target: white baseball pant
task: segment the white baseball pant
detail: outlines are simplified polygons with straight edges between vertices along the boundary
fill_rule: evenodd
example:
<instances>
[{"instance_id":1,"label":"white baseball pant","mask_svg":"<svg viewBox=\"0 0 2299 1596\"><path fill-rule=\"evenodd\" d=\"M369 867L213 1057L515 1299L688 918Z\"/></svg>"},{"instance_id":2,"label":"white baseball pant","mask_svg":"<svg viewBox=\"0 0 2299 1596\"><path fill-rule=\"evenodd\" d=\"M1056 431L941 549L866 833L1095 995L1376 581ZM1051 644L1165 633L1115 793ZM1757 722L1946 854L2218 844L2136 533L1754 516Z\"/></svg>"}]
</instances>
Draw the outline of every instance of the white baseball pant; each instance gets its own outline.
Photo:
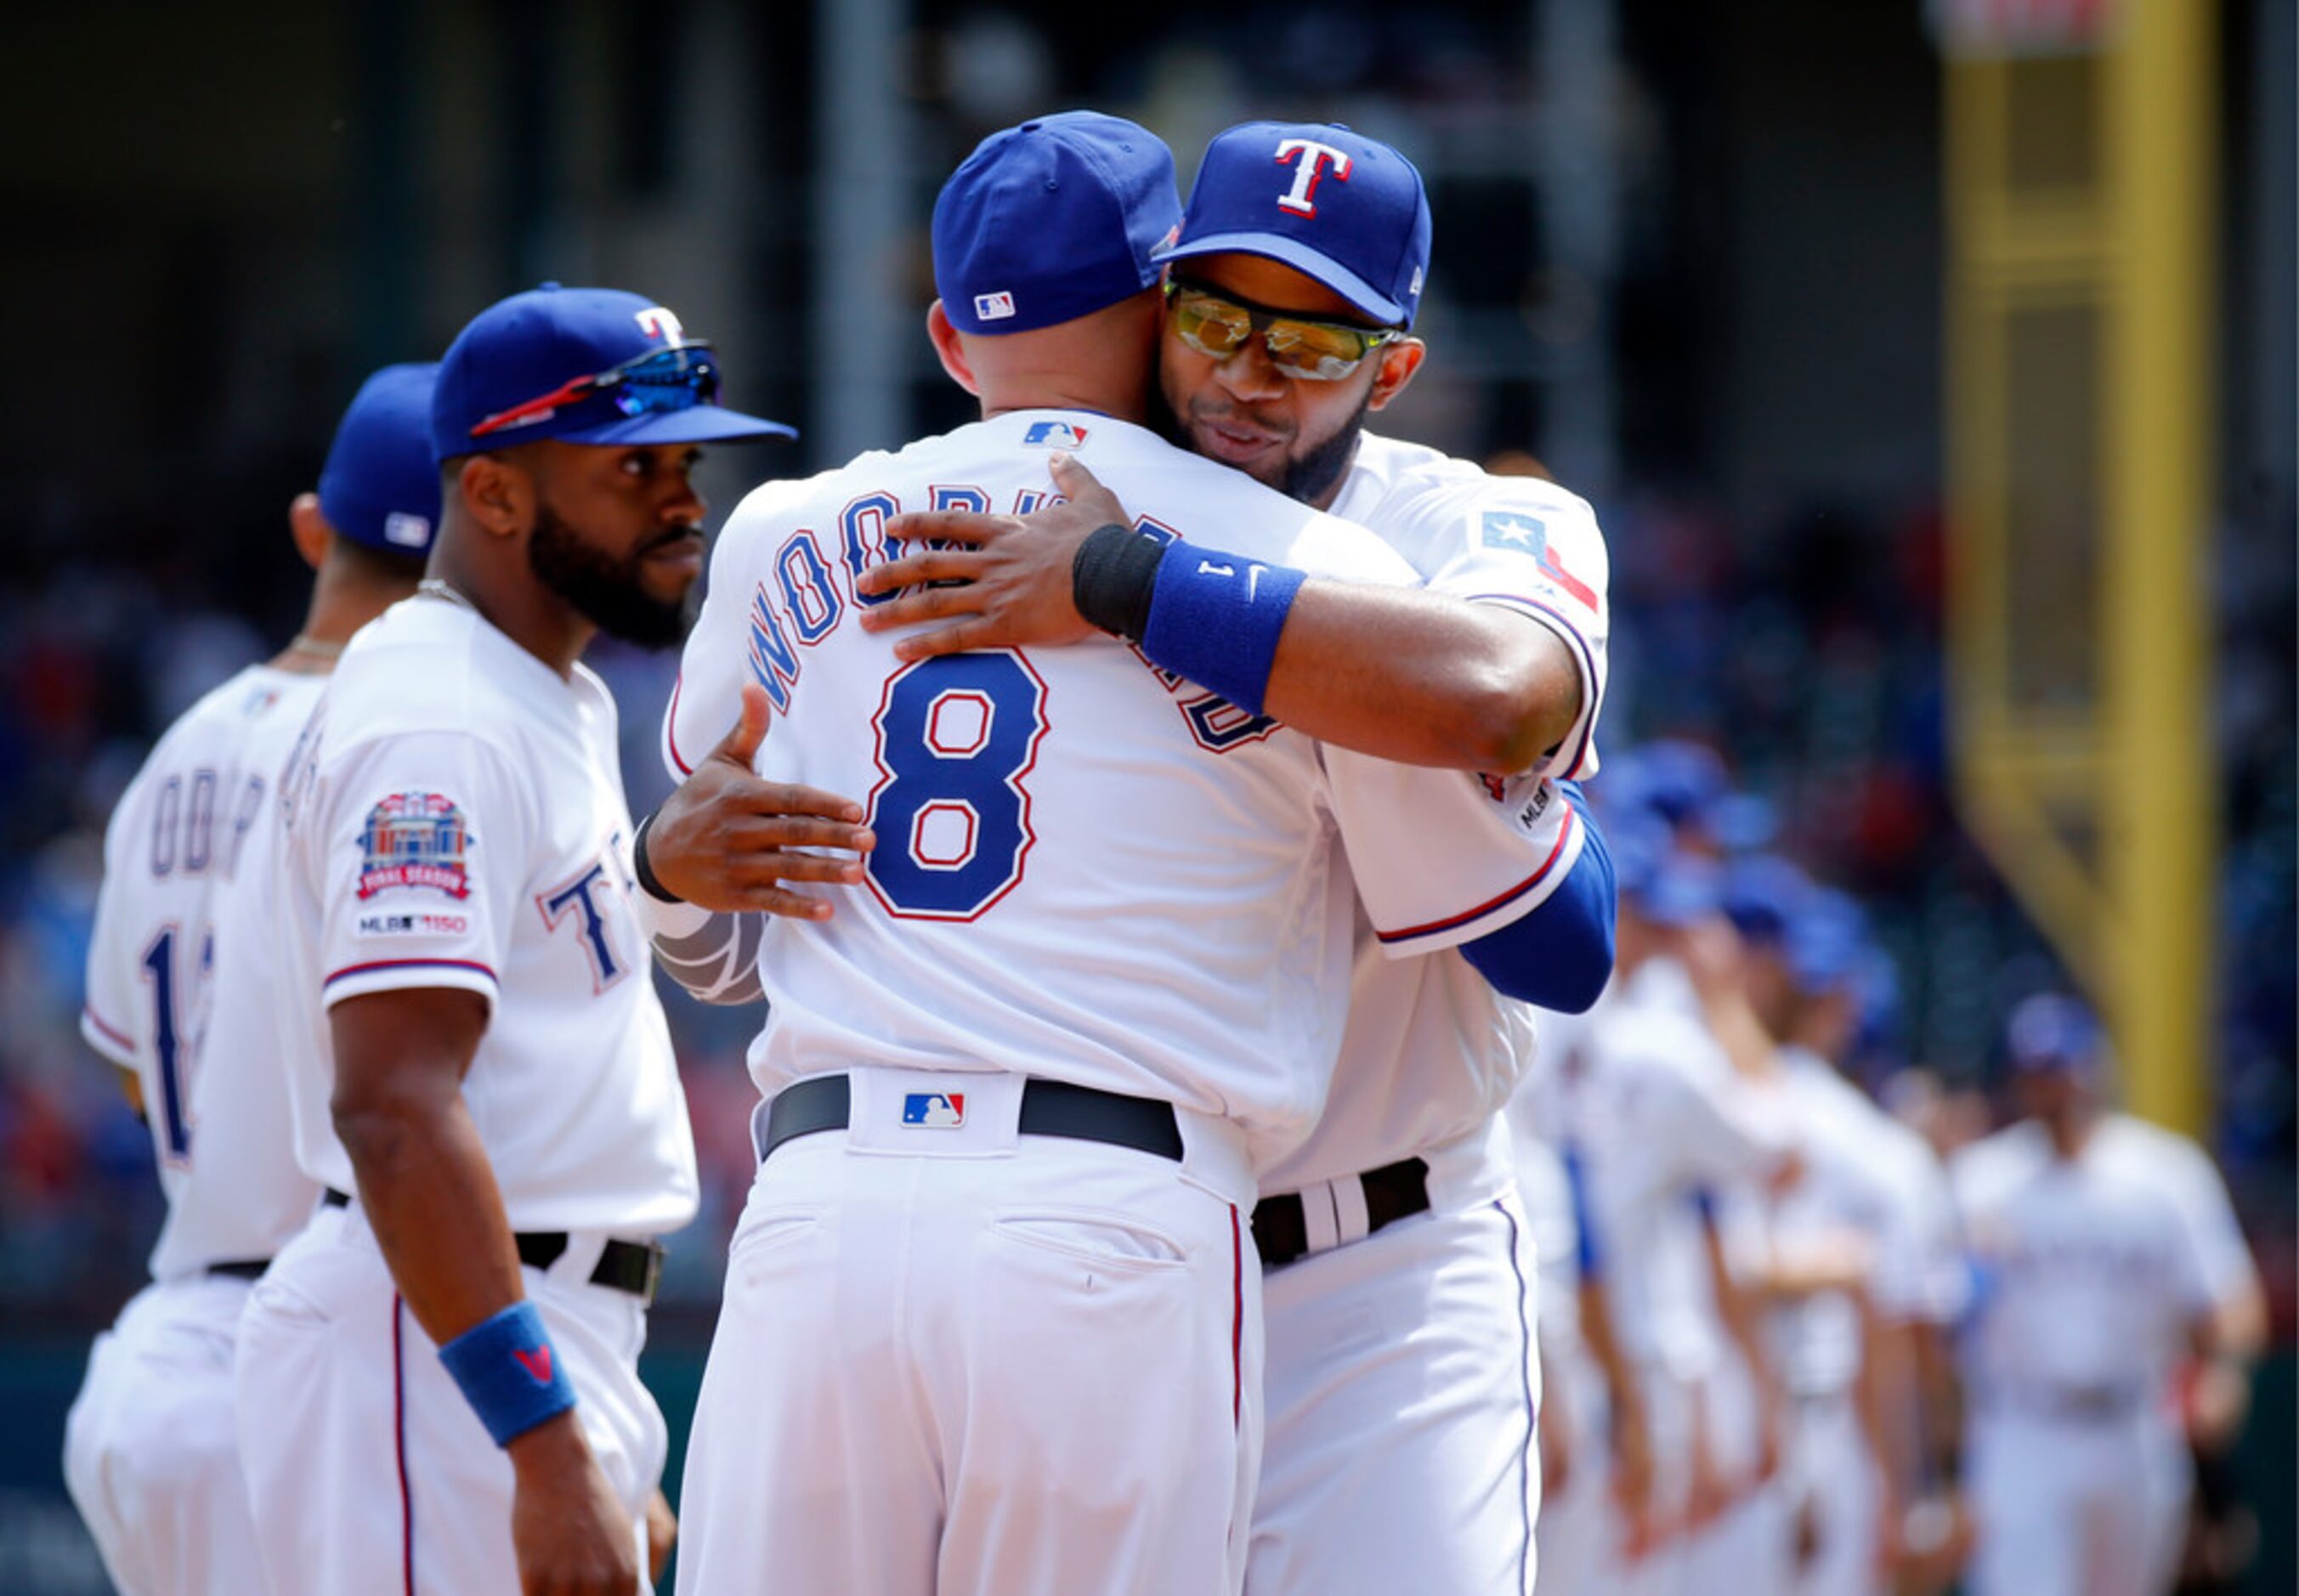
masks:
<instances>
[{"instance_id":1,"label":"white baseball pant","mask_svg":"<svg viewBox=\"0 0 2299 1596\"><path fill-rule=\"evenodd\" d=\"M1445 1153L1430 1153L1432 1209L1397 1220L1374 1234L1274 1268L1265 1278L1266 1433L1246 1586L1249 1596L1324 1596L1344 1591L1429 1590L1457 1596L1529 1596L1535 1569L1540 1470L1535 1440L1540 1376L1534 1345L1534 1258L1524 1215L1515 1190L1462 1207L1449 1199Z\"/></svg>"},{"instance_id":2,"label":"white baseball pant","mask_svg":"<svg viewBox=\"0 0 2299 1596\"><path fill-rule=\"evenodd\" d=\"M242 1472L233 1415L233 1352L250 1284L232 1277L196 1276L148 1286L127 1304L112 1330L96 1337L85 1381L67 1418L64 1470L67 1486L121 1596L188 1596L263 1589L261 1558Z\"/></svg>"},{"instance_id":3,"label":"white baseball pant","mask_svg":"<svg viewBox=\"0 0 2299 1596\"><path fill-rule=\"evenodd\" d=\"M519 1584L510 1528L514 1474L402 1300L359 1207L323 1209L255 1286L244 1318L237 1369L237 1421L271 1591L366 1596L518 1591ZM637 1296L587 1283L607 1237L578 1231L550 1270L523 1269L525 1284L578 1398L575 1411L608 1483L628 1510L644 1568L644 1510L660 1480L668 1444L665 1421L636 1375L646 1311Z\"/></svg>"},{"instance_id":4,"label":"white baseball pant","mask_svg":"<svg viewBox=\"0 0 2299 1596\"><path fill-rule=\"evenodd\" d=\"M686 1596L1211 1596L1240 1589L1260 1430L1260 1283L1246 1228L1253 1183L1240 1128L1179 1110L1183 1160L1093 1141L1018 1133L1021 1077L872 1068L851 1070L849 1125L790 1139L763 1160L729 1251L726 1286L685 1471L677 1591ZM906 1124L905 1101L928 1094L950 1108Z\"/></svg>"},{"instance_id":5,"label":"white baseball pant","mask_svg":"<svg viewBox=\"0 0 2299 1596\"><path fill-rule=\"evenodd\" d=\"M1978 1537L1966 1583L1974 1596L2161 1596L2173 1588L2185 1532L2193 1467L2176 1428L2153 1408L2140 1402L2123 1414L2090 1417L1985 1410L1975 1417L1970 1432L1968 1479Z\"/></svg>"}]
</instances>

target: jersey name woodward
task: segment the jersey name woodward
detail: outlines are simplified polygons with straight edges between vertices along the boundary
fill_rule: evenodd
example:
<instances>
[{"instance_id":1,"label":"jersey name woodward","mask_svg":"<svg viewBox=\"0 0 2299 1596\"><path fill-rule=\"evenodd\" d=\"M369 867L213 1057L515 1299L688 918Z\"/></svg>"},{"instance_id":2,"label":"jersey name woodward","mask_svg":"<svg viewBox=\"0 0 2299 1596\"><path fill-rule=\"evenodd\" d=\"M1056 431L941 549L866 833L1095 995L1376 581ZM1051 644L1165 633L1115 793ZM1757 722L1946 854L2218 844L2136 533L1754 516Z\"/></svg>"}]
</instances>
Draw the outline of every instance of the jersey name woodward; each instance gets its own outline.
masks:
<instances>
[{"instance_id":1,"label":"jersey name woodward","mask_svg":"<svg viewBox=\"0 0 2299 1596\"><path fill-rule=\"evenodd\" d=\"M906 508L903 495L876 486L849 500L825 528L793 528L764 561L768 574L755 581L749 594L745 662L751 677L765 690L776 713L787 713L812 653L857 611L889 602L895 594L859 594L853 584L862 572L906 551L886 549L885 523ZM1136 647L1135 653L1166 689L1199 748L1219 754L1269 736L1279 724L1270 717L1249 714L1219 695L1148 662ZM989 512L995 503L1013 515L1025 515L1059 499L1047 487L1018 486L997 495L981 486L931 484L921 503L911 495L910 509ZM1182 534L1149 515L1139 515L1135 529L1162 543L1172 544ZM1066 426L1067 448L1083 445L1085 429ZM1023 439L1024 445L1041 445L1046 423L1037 423Z\"/></svg>"}]
</instances>

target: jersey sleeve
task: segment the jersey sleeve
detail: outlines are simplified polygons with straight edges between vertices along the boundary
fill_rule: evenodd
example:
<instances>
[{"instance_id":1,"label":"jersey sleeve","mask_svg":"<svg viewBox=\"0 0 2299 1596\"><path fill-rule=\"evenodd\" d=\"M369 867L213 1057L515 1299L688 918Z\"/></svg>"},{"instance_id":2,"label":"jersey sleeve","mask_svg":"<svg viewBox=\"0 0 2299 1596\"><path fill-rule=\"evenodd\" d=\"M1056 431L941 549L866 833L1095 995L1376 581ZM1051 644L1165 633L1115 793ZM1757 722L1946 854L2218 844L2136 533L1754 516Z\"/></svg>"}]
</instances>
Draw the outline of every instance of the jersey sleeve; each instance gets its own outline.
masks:
<instances>
[{"instance_id":1,"label":"jersey sleeve","mask_svg":"<svg viewBox=\"0 0 2299 1596\"><path fill-rule=\"evenodd\" d=\"M149 862L154 819L150 782L141 774L122 795L107 826L104 849L104 870L90 939L80 1029L91 1047L120 1068L137 1070L148 1061L150 1028L141 1018L146 1006L142 975L147 945L161 931L142 906L139 888L147 886L153 876Z\"/></svg>"},{"instance_id":2,"label":"jersey sleeve","mask_svg":"<svg viewBox=\"0 0 2299 1596\"><path fill-rule=\"evenodd\" d=\"M1711 1186L1761 1179L1788 1150L1785 1114L1768 1089L1755 1086L1726 1071L1695 1070L1675 1064L1655 1071L1655 1081L1668 1083L1664 1090L1655 1092L1656 1131L1666 1144L1658 1151L1689 1181Z\"/></svg>"},{"instance_id":3,"label":"jersey sleeve","mask_svg":"<svg viewBox=\"0 0 2299 1596\"><path fill-rule=\"evenodd\" d=\"M469 990L495 1004L518 914L542 912L527 891L527 863L536 819L505 758L475 737L460 733L426 732L377 740L348 752L328 775L316 844L323 1003L329 1007L350 997L398 989L450 987Z\"/></svg>"},{"instance_id":4,"label":"jersey sleeve","mask_svg":"<svg viewBox=\"0 0 2299 1596\"><path fill-rule=\"evenodd\" d=\"M2173 1192L2212 1301L2223 1306L2260 1292L2262 1287L2256 1265L2242 1231L2224 1180L2202 1149L2175 1145L2166 1160L2173 1183Z\"/></svg>"},{"instance_id":5,"label":"jersey sleeve","mask_svg":"<svg viewBox=\"0 0 2299 1596\"><path fill-rule=\"evenodd\" d=\"M1330 799L1362 901L1386 956L1400 959L1453 946L1507 927L1548 900L1572 869L1586 838L1586 826L1553 782L1532 776L1505 779L1401 765L1328 745L1323 748Z\"/></svg>"},{"instance_id":6,"label":"jersey sleeve","mask_svg":"<svg viewBox=\"0 0 2299 1596\"><path fill-rule=\"evenodd\" d=\"M1598 522L1585 502L1518 478L1488 478L1474 493L1445 495L1441 537L1430 551L1435 564L1426 576L1433 592L1514 610L1556 633L1571 656L1581 682L1581 711L1570 730L1533 774L1581 779L1599 769L1595 735L1608 674L1609 560Z\"/></svg>"},{"instance_id":7,"label":"jersey sleeve","mask_svg":"<svg viewBox=\"0 0 2299 1596\"><path fill-rule=\"evenodd\" d=\"M675 779L684 780L740 719L743 683L754 679L765 686L776 711L788 703L787 690L775 670L777 653L788 647L785 638L770 628L753 628L751 611L759 581L757 553L774 530L791 484L770 483L748 495L722 528L713 550L704 601L682 652L680 672L665 715L661 741L665 765Z\"/></svg>"}]
</instances>

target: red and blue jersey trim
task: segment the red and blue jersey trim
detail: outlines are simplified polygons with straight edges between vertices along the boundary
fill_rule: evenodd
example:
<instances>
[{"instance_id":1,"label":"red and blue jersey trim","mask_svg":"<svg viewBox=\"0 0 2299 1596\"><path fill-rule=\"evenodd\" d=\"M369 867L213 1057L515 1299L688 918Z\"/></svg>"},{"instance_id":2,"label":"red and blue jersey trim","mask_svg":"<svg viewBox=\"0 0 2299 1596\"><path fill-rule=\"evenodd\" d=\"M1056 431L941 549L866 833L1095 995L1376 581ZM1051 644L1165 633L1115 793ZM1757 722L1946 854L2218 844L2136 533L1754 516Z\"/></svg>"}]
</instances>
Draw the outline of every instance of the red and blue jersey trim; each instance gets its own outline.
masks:
<instances>
[{"instance_id":1,"label":"red and blue jersey trim","mask_svg":"<svg viewBox=\"0 0 2299 1596\"><path fill-rule=\"evenodd\" d=\"M323 982L323 991L339 982L355 977L385 970L412 968L461 969L482 975L491 984L499 985L499 978L492 968L475 960L446 959L403 959L364 962L339 969L327 976Z\"/></svg>"},{"instance_id":2,"label":"red and blue jersey trim","mask_svg":"<svg viewBox=\"0 0 2299 1596\"><path fill-rule=\"evenodd\" d=\"M1469 595L1468 602L1501 603L1534 611L1552 620L1575 653L1590 699L1580 721L1580 730L1570 763L1554 773L1565 779L1582 776L1601 705L1603 682L1595 667L1594 652L1582 631L1565 612L1547 602L1524 594L1510 593L1490 593Z\"/></svg>"},{"instance_id":3,"label":"red and blue jersey trim","mask_svg":"<svg viewBox=\"0 0 2299 1596\"><path fill-rule=\"evenodd\" d=\"M84 1006L82 1012L83 1020L104 1038L114 1043L123 1051L133 1053L136 1044L132 1037L103 1019L91 1006Z\"/></svg>"},{"instance_id":4,"label":"red and blue jersey trim","mask_svg":"<svg viewBox=\"0 0 2299 1596\"><path fill-rule=\"evenodd\" d=\"M1524 897L1549 878L1580 822L1577 811L1568 808L1560 824L1556 843L1539 868L1528 877L1499 894L1474 907L1442 919L1394 931L1375 930L1378 940L1386 946L1453 931L1495 913Z\"/></svg>"}]
</instances>

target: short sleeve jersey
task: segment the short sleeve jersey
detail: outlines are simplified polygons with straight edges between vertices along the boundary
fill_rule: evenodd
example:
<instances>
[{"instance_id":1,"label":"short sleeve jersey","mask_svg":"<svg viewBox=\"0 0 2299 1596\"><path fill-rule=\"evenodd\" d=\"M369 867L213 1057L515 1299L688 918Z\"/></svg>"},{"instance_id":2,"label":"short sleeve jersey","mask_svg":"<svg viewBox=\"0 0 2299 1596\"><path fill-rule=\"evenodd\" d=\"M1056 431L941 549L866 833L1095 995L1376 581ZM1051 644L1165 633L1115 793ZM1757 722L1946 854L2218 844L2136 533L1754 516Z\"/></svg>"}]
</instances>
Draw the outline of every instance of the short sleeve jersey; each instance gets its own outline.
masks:
<instances>
[{"instance_id":1,"label":"short sleeve jersey","mask_svg":"<svg viewBox=\"0 0 2299 1596\"><path fill-rule=\"evenodd\" d=\"M1605 683L1608 560L1593 513L1584 502L1543 480L1495 476L1423 446L1363 434L1334 511L1366 527L1406 559L1432 592L1512 609L1557 633L1581 675L1581 714L1557 752L1537 771L1485 781L1493 802L1520 810L1525 851L1512 889L1539 906L1573 868L1585 839L1585 826L1549 778L1592 773L1596 768L1595 729ZM1528 1064L1534 1030L1507 1015L1512 1007L1455 951L1401 960L1387 957L1371 927L1360 922L1345 1035L1327 1108L1310 1140L1265 1177L1265 1190L1276 1193L1371 1169L1481 1133L1506 1103Z\"/></svg>"},{"instance_id":2,"label":"short sleeve jersey","mask_svg":"<svg viewBox=\"0 0 2299 1596\"><path fill-rule=\"evenodd\" d=\"M266 1091L261 1066L277 1057L268 1046L259 1060L244 1060L232 1042L215 1043L230 1015L219 986L227 966L248 960L221 952L216 932L220 908L270 819L277 770L321 688L320 678L252 666L203 697L166 733L121 799L106 831L104 871L88 962L82 1031L97 1052L138 1076L168 1212L150 1261L155 1280L195 1275L212 1263L264 1260L308 1216L318 1193L297 1171L288 1144L283 1097L274 1075Z\"/></svg>"},{"instance_id":3,"label":"short sleeve jersey","mask_svg":"<svg viewBox=\"0 0 2299 1596\"><path fill-rule=\"evenodd\" d=\"M624 863L630 823L619 775L614 702L596 676L579 665L564 679L462 603L427 594L395 605L352 641L285 777L280 947L298 1159L315 1179L350 1191L353 1172L328 1118L332 1077L329 1010L352 997L405 988L461 987L487 1001L489 1019L461 1089L516 1230L610 1229L637 1237L677 1228L693 1215L698 1193L687 1113Z\"/></svg>"},{"instance_id":4,"label":"short sleeve jersey","mask_svg":"<svg viewBox=\"0 0 2299 1596\"><path fill-rule=\"evenodd\" d=\"M1608 992L1592 1019L1583 1063L1567 1092L1565 1153L1584 1165L1593 1228L1613 1295L1616 1333L1630 1355L1683 1368L1713 1339L1714 1325L1687 1322L1706 1298L1696 1277L1705 1267L1694 1196L1698 1191L1761 1179L1784 1151L1778 1110L1768 1092L1741 1080L1696 1016L1638 992L1658 984L1631 982L1626 993Z\"/></svg>"},{"instance_id":5,"label":"short sleeve jersey","mask_svg":"<svg viewBox=\"0 0 2299 1596\"><path fill-rule=\"evenodd\" d=\"M2178 1200L2159 1181L2095 1139L2075 1159L2061 1159L2038 1125L2025 1121L1961 1151L1950 1165L1953 1187L1980 1283L1977 1318L1967 1342L1970 1376L1981 1392L2016 1396L2025 1388L2123 1391L2144 1399L2156 1395L2186 1348L2189 1326L2214 1306L2206 1261Z\"/></svg>"},{"instance_id":6,"label":"short sleeve jersey","mask_svg":"<svg viewBox=\"0 0 2299 1596\"><path fill-rule=\"evenodd\" d=\"M2099 1156L2158 1180L2179 1205L2202 1259L2212 1301L2224 1306L2262 1290L2257 1268L2237 1217L2224 1178L2202 1148L2182 1135L2129 1115L2119 1113L2104 1116L2095 1133Z\"/></svg>"},{"instance_id":7,"label":"short sleeve jersey","mask_svg":"<svg viewBox=\"0 0 2299 1596\"><path fill-rule=\"evenodd\" d=\"M1149 664L1134 648L1104 637L1062 648L986 650L903 665L886 637L860 628L854 576L886 557L883 526L900 511L942 506L1025 512L1050 495L1049 452L1072 450L1154 535L1342 579L1409 584L1412 571L1376 539L1125 423L1079 412L1024 410L751 495L724 530L666 727L666 756L682 774L735 722L743 682L763 686L776 712L758 761L760 773L863 799L878 839L863 886L842 896L830 922L768 926L759 965L770 1014L750 1059L762 1090L860 1060L928 1068L1016 1070L1166 1101L1241 1121L1266 1153L1299 1142L1321 1106L1339 1038L1350 953L1350 877L1383 944L1399 956L1477 936L1526 911L1523 825L1465 773L1412 771L1325 746Z\"/></svg>"}]
</instances>

